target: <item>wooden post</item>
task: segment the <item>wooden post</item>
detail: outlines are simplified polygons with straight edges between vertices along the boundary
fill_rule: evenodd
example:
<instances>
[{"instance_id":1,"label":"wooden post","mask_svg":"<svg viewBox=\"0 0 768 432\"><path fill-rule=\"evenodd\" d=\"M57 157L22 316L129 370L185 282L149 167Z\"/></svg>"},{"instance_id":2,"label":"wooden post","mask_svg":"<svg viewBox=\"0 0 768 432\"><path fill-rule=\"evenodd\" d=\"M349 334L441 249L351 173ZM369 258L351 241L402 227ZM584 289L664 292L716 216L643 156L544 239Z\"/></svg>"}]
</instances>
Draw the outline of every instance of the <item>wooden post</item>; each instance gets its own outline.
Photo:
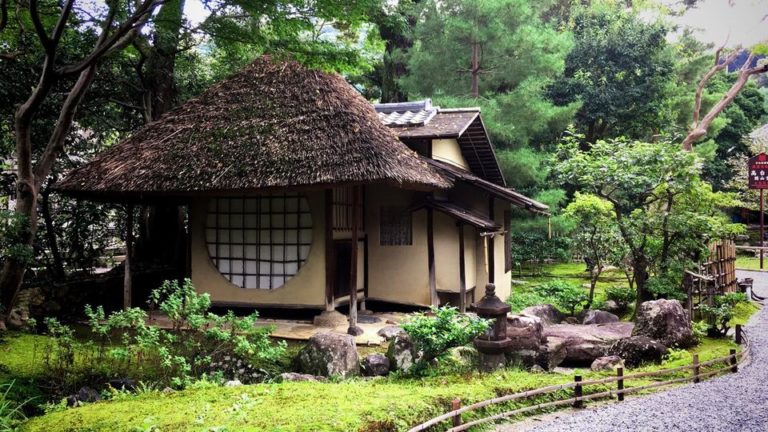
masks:
<instances>
[{"instance_id":1,"label":"wooden post","mask_svg":"<svg viewBox=\"0 0 768 432\"><path fill-rule=\"evenodd\" d=\"M495 283L495 251L493 234L487 235L488 259L488 283ZM490 219L495 221L495 211L494 198L490 196L489 203L489 209Z\"/></svg>"},{"instance_id":2,"label":"wooden post","mask_svg":"<svg viewBox=\"0 0 768 432\"><path fill-rule=\"evenodd\" d=\"M617 382L617 389L620 391L624 390L624 378L623 380L624 371L623 367L618 367L617 370L617 377L619 378ZM618 401L623 401L624 399L624 394L625 393L621 392L617 394Z\"/></svg>"},{"instance_id":3,"label":"wooden post","mask_svg":"<svg viewBox=\"0 0 768 432\"><path fill-rule=\"evenodd\" d=\"M699 383L700 381L699 374L700 376L699 358L698 354L693 354L693 360L692 358L693 368L693 377L694 375L693 382L695 383Z\"/></svg>"},{"instance_id":4,"label":"wooden post","mask_svg":"<svg viewBox=\"0 0 768 432\"><path fill-rule=\"evenodd\" d=\"M583 389L581 384L580 384L582 380L582 376L578 375L574 376L574 378L576 385L574 388L574 398L581 398L583 395ZM573 405L574 408L583 408L584 404L582 400L576 400Z\"/></svg>"},{"instance_id":5,"label":"wooden post","mask_svg":"<svg viewBox=\"0 0 768 432\"><path fill-rule=\"evenodd\" d=\"M739 344L740 346L743 342L743 329L741 325L740 324L736 324L735 329L735 343Z\"/></svg>"},{"instance_id":6,"label":"wooden post","mask_svg":"<svg viewBox=\"0 0 768 432\"><path fill-rule=\"evenodd\" d=\"M349 323L348 334L355 336L361 335L363 331L357 324L357 276L358 254L360 203L360 186L354 186L353 190L352 205L352 221L351 225L352 235L350 275L349 300Z\"/></svg>"},{"instance_id":7,"label":"wooden post","mask_svg":"<svg viewBox=\"0 0 768 432\"><path fill-rule=\"evenodd\" d=\"M459 267L460 285L459 294L460 292L459 308L461 313L466 313L466 280L465 257L464 230L464 225L460 222L456 225L458 226L459 244Z\"/></svg>"},{"instance_id":8,"label":"wooden post","mask_svg":"<svg viewBox=\"0 0 768 432\"><path fill-rule=\"evenodd\" d=\"M458 414L453 416L452 421L452 426L454 427L461 426L462 423L461 414ZM453 411L457 410L461 408L461 400L457 398L452 401L451 406L451 411Z\"/></svg>"},{"instance_id":9,"label":"wooden post","mask_svg":"<svg viewBox=\"0 0 768 432\"><path fill-rule=\"evenodd\" d=\"M334 311L334 286L336 282L335 254L333 242L333 189L325 189L324 206L325 225L324 230L325 252L325 270L326 274L325 283L325 311Z\"/></svg>"},{"instance_id":10,"label":"wooden post","mask_svg":"<svg viewBox=\"0 0 768 432\"><path fill-rule=\"evenodd\" d=\"M733 373L737 373L738 371L738 364L736 354L736 350L735 348L731 348L729 352L730 353L730 357L729 361L731 365L731 372Z\"/></svg>"},{"instance_id":11,"label":"wooden post","mask_svg":"<svg viewBox=\"0 0 768 432\"><path fill-rule=\"evenodd\" d=\"M428 279L430 294L430 304L433 306L439 306L439 301L436 286L435 261L434 238L434 220L433 209L428 207L426 210L427 212L427 220L428 264Z\"/></svg>"},{"instance_id":12,"label":"wooden post","mask_svg":"<svg viewBox=\"0 0 768 432\"><path fill-rule=\"evenodd\" d=\"M763 268L763 240L765 237L765 224L764 211L763 207L764 203L763 189L760 189L760 243L757 244L760 246L760 270L764 269Z\"/></svg>"},{"instance_id":13,"label":"wooden post","mask_svg":"<svg viewBox=\"0 0 768 432\"><path fill-rule=\"evenodd\" d=\"M126 209L127 214L126 225L126 238L124 268L123 304L123 308L127 310L132 307L132 276L131 265L133 249L133 239L134 209L132 204L129 204Z\"/></svg>"}]
</instances>

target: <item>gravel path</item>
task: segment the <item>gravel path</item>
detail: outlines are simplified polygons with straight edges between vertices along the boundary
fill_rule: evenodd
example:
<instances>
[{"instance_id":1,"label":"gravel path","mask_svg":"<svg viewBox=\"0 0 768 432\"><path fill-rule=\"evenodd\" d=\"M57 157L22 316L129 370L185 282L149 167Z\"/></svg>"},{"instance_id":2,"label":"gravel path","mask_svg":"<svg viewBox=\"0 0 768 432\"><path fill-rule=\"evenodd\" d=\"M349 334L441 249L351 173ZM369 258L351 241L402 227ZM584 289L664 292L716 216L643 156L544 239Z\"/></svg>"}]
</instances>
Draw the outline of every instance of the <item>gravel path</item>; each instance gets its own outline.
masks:
<instances>
[{"instance_id":1,"label":"gravel path","mask_svg":"<svg viewBox=\"0 0 768 432\"><path fill-rule=\"evenodd\" d=\"M768 339L768 308L764 308L753 316L746 327L751 343L751 360L740 368L739 373L723 376L694 385L688 385L641 398L629 396L626 401L578 411L545 416L541 421L529 420L517 425L513 424L500 426L497 431L565 432L572 431L598 432L603 431L684 431L689 432L720 431L726 432L749 431L768 431ZM763 297L768 296L768 273L739 271L738 278L754 277L755 293Z\"/></svg>"}]
</instances>

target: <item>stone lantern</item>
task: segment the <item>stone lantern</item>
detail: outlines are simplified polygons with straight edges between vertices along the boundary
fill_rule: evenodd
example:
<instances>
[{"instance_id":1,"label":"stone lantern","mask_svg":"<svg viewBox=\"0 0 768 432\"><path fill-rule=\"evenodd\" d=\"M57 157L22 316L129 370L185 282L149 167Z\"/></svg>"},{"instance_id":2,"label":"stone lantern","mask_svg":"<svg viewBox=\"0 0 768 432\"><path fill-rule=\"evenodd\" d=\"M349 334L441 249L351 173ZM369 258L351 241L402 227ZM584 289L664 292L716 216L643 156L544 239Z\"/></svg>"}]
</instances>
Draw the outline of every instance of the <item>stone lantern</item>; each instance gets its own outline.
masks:
<instances>
[{"instance_id":1,"label":"stone lantern","mask_svg":"<svg viewBox=\"0 0 768 432\"><path fill-rule=\"evenodd\" d=\"M499 299L495 294L495 285L491 283L486 285L486 292L484 297L477 303L473 305L474 311L482 318L493 320L493 324L486 334L475 339L474 345L480 354L481 366L481 370L490 371L503 367L506 361L505 354L513 344L513 341L507 337L506 326L507 328L507 314L511 309L509 305Z\"/></svg>"}]
</instances>

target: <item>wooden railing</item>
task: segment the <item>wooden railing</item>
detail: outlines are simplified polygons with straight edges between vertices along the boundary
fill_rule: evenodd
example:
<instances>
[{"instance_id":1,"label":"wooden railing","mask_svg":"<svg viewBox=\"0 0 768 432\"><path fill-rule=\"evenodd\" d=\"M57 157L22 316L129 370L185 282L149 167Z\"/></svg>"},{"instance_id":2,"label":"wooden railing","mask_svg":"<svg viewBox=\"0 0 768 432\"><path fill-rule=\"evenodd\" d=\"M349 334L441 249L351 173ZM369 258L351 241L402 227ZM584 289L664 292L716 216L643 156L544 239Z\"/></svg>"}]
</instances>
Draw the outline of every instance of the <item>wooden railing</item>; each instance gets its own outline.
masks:
<instances>
[{"instance_id":1,"label":"wooden railing","mask_svg":"<svg viewBox=\"0 0 768 432\"><path fill-rule=\"evenodd\" d=\"M486 400L462 407L459 399L453 400L450 411L411 428L408 432L424 431L444 421L451 421L452 425L448 432L463 431L475 426L509 417L543 409L571 405L576 408L582 408L585 401L611 397L616 397L619 402L623 401L626 394L692 381L697 383L704 379L726 372L737 373L739 364L749 357L749 341L746 332L737 324L735 338L737 343L744 345L741 352L731 349L729 355L709 360L705 362L699 362L698 354L694 354L691 364L662 370L625 375L623 368L618 368L615 376L587 381L583 381L581 376L574 376L574 382L549 386ZM504 412L464 423L462 419L462 414L494 405L570 389L573 391L573 396L569 398L533 405ZM625 383L630 380L663 376L686 370L691 370L690 376L675 378L634 387L625 388ZM615 389L584 395L584 387L589 386L610 384L617 383ZM715 365L726 362L727 366L701 373L702 368Z\"/></svg>"}]
</instances>

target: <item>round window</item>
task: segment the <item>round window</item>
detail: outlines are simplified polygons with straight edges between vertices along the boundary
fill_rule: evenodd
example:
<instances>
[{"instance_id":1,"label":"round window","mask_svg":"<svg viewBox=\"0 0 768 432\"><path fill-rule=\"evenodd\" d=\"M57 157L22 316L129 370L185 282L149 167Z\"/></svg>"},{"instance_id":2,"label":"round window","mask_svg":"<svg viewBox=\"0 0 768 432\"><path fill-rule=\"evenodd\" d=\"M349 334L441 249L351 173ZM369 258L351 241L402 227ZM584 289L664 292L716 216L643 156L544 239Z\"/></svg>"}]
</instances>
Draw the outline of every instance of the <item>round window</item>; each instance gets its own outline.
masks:
<instances>
[{"instance_id":1,"label":"round window","mask_svg":"<svg viewBox=\"0 0 768 432\"><path fill-rule=\"evenodd\" d=\"M286 194L243 198L214 198L209 201L206 229L206 239L209 256L220 273L236 286L251 289L272 289L280 287L297 273L308 258L312 240L312 221L308 203L303 196Z\"/></svg>"}]
</instances>

